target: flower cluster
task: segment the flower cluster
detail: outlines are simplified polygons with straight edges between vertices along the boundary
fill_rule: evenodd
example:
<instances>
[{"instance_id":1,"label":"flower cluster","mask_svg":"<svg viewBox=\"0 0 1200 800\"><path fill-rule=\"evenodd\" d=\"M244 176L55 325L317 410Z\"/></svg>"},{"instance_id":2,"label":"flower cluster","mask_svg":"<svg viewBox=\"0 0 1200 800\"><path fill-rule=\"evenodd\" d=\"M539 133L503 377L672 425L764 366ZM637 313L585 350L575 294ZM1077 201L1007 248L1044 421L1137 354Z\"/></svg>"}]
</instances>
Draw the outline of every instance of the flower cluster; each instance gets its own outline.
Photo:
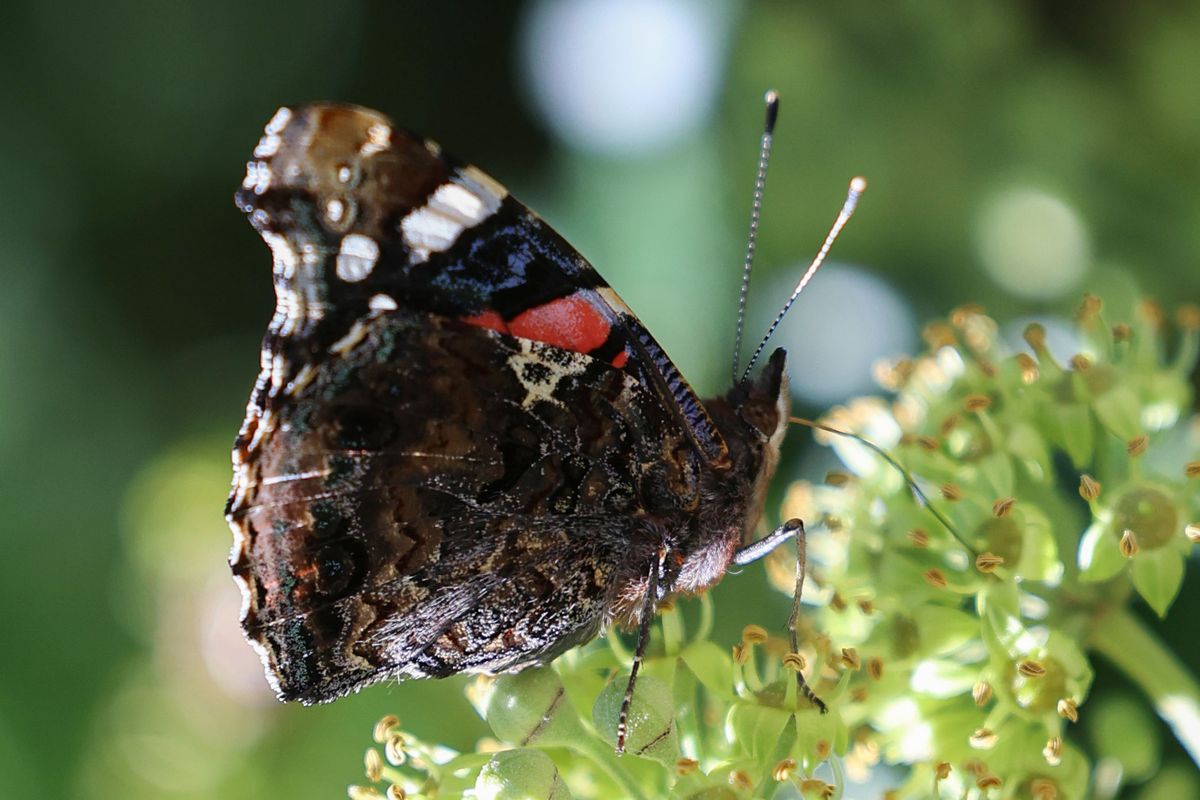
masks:
<instances>
[{"instance_id":1,"label":"flower cluster","mask_svg":"<svg viewBox=\"0 0 1200 800\"><path fill-rule=\"evenodd\" d=\"M1063 364L1049 351L1045 327L1031 323L1023 333L1031 352L1009 352L994 321L976 307L965 307L925 329L926 354L881 366L877 374L892 398L860 398L830 412L821 422L830 429L854 432L870 443L820 430L817 438L835 449L847 471L831 473L823 486L797 482L789 490L783 514L823 520L824 532L813 537L813 582L822 586L815 627L881 665L886 677L841 712L852 729L869 731L887 763L911 765L903 796L962 796L970 790L996 797L1074 798L1086 795L1091 765L1069 736L1093 681L1088 651L1100 651L1136 679L1147 669L1130 661L1159 659L1159 682L1177 666L1126 610L1132 590L1163 616L1180 588L1186 557L1200 534L1197 483L1200 426L1187 416L1191 398L1188 380L1200 345L1200 309L1188 305L1176 314L1180 335L1169 340L1164 313L1150 301L1139 304L1129 322L1106 323L1100 299L1087 295L1076 316L1077 351ZM1196 723L1196 686L1179 670L1190 706L1173 724ZM777 562L775 582L788 591L790 580ZM1165 689L1160 683L1142 687L1157 698Z\"/></svg>"},{"instance_id":2,"label":"flower cluster","mask_svg":"<svg viewBox=\"0 0 1200 800\"><path fill-rule=\"evenodd\" d=\"M1163 616L1180 588L1187 555L1200 536L1200 422L1190 416L1189 375L1200 351L1200 308L1183 307L1171 327L1159 307L1146 301L1110 326L1099 299L1087 296L1077 316L1077 350L1061 361L1051 354L1042 325L1024 329L1028 352L1009 352L994 321L972 306L926 328L926 353L882 366L877 375L891 397L860 398L832 411L819 424L818 440L832 447L844 466L819 483L795 482L786 493L781 515L809 520L809 611L802 616L801 653L752 624L732 650L710 641L712 600L702 597L697 621L672 608L664 613L635 692L626 756L615 756L612 744L630 657L616 636L566 654L551 667L475 681L467 694L496 737L461 755L400 731L395 717L380 721L366 763L369 785L351 787L351 798L445 797L510 798L626 797L641 798L841 797L848 784L867 781L888 797L1083 798L1096 774L1071 727L1086 710L1094 652L1101 652L1155 700L1156 708L1200 763L1200 687L1128 609L1136 595ZM795 560L780 551L767 563L773 584L793 592ZM822 715L799 693L794 673L800 669L831 710Z\"/></svg>"},{"instance_id":3,"label":"flower cluster","mask_svg":"<svg viewBox=\"0 0 1200 800\"><path fill-rule=\"evenodd\" d=\"M481 741L476 752L462 755L423 742L397 729L397 719L387 716L376 725L375 738L384 748L367 751L367 775L372 785L352 786L351 798L466 796L504 800L520 798L625 797L737 798L770 794L786 783L808 797L834 797L835 786L812 774L835 750L846 751L848 731L838 714L822 715L799 696L794 670L806 668L804 660L789 653L787 644L754 624L747 626L739 643L728 652L709 640L713 604L704 598L694 632L686 634L684 617L677 608L662 613L662 628L640 674L632 706L626 755L614 753L616 723L628 674L620 668L630 662L617 637L567 654L552 666L494 678L478 677L467 692L497 738Z\"/></svg>"}]
</instances>

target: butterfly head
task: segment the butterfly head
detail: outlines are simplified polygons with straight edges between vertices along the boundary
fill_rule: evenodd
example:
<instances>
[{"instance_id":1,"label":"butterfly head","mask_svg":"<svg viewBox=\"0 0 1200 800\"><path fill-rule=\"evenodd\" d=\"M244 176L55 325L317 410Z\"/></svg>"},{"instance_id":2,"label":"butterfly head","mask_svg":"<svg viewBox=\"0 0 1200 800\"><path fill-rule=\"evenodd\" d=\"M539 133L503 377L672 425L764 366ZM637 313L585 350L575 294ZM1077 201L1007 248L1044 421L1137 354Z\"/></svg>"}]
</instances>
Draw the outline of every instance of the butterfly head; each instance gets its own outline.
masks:
<instances>
[{"instance_id":1,"label":"butterfly head","mask_svg":"<svg viewBox=\"0 0 1200 800\"><path fill-rule=\"evenodd\" d=\"M729 391L728 398L730 405L735 408L742 421L772 450L777 450L786 432L790 410L790 398L786 369L786 350L777 347L758 376L741 382Z\"/></svg>"},{"instance_id":2,"label":"butterfly head","mask_svg":"<svg viewBox=\"0 0 1200 800\"><path fill-rule=\"evenodd\" d=\"M787 430L790 411L790 395L786 369L786 352L778 347L772 354L757 376L740 381L726 394L725 401L737 421L736 430L726 422L726 440L730 445L735 470L748 485L745 522L745 530L752 532L762 511L766 490L779 462L780 448Z\"/></svg>"}]
</instances>

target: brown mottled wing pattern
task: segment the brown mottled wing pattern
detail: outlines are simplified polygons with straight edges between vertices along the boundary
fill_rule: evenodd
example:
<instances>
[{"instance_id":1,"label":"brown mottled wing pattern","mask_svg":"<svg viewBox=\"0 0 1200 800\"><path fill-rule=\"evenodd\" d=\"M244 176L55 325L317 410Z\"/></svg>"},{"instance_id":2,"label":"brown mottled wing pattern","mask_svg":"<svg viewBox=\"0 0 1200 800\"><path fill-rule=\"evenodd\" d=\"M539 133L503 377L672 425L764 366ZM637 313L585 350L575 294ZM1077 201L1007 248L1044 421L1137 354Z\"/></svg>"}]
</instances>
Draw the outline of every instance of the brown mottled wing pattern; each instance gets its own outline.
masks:
<instances>
[{"instance_id":1,"label":"brown mottled wing pattern","mask_svg":"<svg viewBox=\"0 0 1200 800\"><path fill-rule=\"evenodd\" d=\"M604 617L611 575L626 555L640 488L628 462L645 432L637 409L645 391L629 376L589 357L421 313L396 312L372 316L360 343L288 401L278 405L272 428L248 466L247 490L230 513L242 537L234 551L234 573L247 584L246 632L260 648L281 698L325 701L392 673L418 677L510 669L549 658L595 633ZM554 399L546 400L534 380L553 373Z\"/></svg>"},{"instance_id":2,"label":"brown mottled wing pattern","mask_svg":"<svg viewBox=\"0 0 1200 800\"><path fill-rule=\"evenodd\" d=\"M236 200L273 250L277 309L263 344L261 369L234 452L234 487L226 510L235 538L230 565L244 592L243 625L281 699L324 702L387 676L442 676L465 671L503 671L541 662L594 635L611 609L622 569L640 576L658 544L643 534L656 515L692 511L699 502L698 473L707 459L724 457L725 443L684 380L593 269L563 239L482 172L450 160L434 145L397 128L377 113L342 105L282 109L268 126Z\"/></svg>"}]
</instances>

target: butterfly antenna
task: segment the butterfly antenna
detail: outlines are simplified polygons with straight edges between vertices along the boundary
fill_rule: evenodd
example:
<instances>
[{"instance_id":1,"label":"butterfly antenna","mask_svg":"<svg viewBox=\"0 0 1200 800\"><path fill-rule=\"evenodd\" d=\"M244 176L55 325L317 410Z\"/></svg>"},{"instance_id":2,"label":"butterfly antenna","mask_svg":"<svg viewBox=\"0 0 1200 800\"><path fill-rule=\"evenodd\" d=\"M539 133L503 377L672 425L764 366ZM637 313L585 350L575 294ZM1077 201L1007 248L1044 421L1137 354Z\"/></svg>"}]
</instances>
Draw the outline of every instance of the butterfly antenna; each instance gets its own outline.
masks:
<instances>
[{"instance_id":1,"label":"butterfly antenna","mask_svg":"<svg viewBox=\"0 0 1200 800\"><path fill-rule=\"evenodd\" d=\"M751 358L742 377L743 382L749 375L751 370L773 334L802 291L825 260L833 244L844 227L855 212L859 198L866 188L866 180L862 177L854 177L850 183L848 193L841 210L826 237L820 249L799 281L787 301L776 316Z\"/></svg>"},{"instance_id":2,"label":"butterfly antenna","mask_svg":"<svg viewBox=\"0 0 1200 800\"><path fill-rule=\"evenodd\" d=\"M838 429L804 418L791 416L789 422L852 439L873 451L899 472L913 494L918 500L969 553L977 555L976 551L943 513L931 503L927 495L923 492L910 472L882 447L855 433Z\"/></svg>"},{"instance_id":3,"label":"butterfly antenna","mask_svg":"<svg viewBox=\"0 0 1200 800\"><path fill-rule=\"evenodd\" d=\"M738 315L732 359L731 376L736 383L743 333L746 307L754 257L766 176L772 145L774 128L777 120L779 107L779 97L776 91L770 90L765 93L766 113L754 188L748 238L738 305Z\"/></svg>"}]
</instances>

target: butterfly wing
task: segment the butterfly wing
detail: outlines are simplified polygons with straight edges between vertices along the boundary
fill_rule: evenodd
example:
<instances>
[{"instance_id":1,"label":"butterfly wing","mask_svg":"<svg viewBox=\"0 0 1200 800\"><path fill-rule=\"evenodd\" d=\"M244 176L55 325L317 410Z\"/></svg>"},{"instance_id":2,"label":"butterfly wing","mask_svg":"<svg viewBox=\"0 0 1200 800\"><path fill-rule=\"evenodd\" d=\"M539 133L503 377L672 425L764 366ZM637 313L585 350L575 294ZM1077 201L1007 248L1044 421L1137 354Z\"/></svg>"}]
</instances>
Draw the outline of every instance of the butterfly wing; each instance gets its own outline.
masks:
<instances>
[{"instance_id":1,"label":"butterfly wing","mask_svg":"<svg viewBox=\"0 0 1200 800\"><path fill-rule=\"evenodd\" d=\"M477 168L456 165L435 146L396 129L374 112L340 106L312 106L279 113L269 125L237 199L273 250L278 307L264 342L261 370L234 453L235 477L227 513L236 537L230 564L244 591L243 626L282 699L326 701L388 675L439 676L465 671L500 671L542 661L595 634L614 599L619 571L637 552L635 530L643 517L696 507L699 469L725 457L725 444L686 383L593 269L552 230Z\"/></svg>"}]
</instances>

